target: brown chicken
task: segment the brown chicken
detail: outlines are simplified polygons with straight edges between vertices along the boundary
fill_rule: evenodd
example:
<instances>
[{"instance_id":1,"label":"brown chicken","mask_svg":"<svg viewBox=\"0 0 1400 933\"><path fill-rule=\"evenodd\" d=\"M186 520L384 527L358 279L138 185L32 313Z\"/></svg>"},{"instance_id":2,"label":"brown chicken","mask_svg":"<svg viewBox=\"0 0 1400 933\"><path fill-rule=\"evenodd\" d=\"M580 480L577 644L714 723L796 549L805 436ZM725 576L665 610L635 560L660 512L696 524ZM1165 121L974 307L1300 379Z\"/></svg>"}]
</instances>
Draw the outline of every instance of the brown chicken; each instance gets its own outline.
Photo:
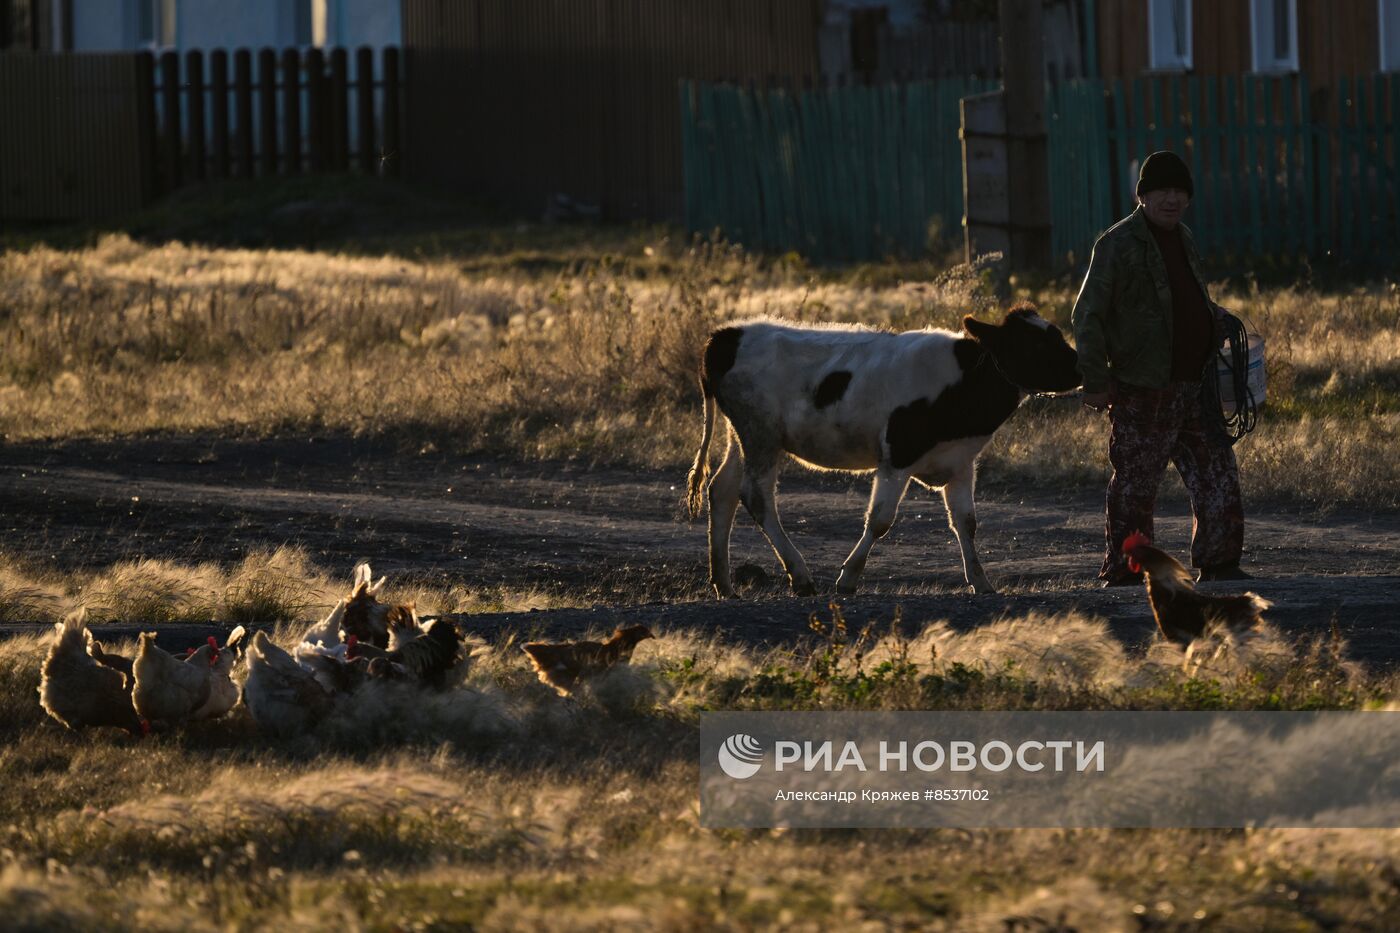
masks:
<instances>
[{"instance_id":1,"label":"brown chicken","mask_svg":"<svg viewBox=\"0 0 1400 933\"><path fill-rule=\"evenodd\" d=\"M1149 600L1160 631L1167 640L1183 645L1203 636L1211 627L1222 626L1235 632L1257 627L1270 603L1254 593L1235 595L1210 595L1197 592L1186 568L1167 553L1151 545L1146 535L1136 531L1124 541L1123 551L1131 571L1145 573Z\"/></svg>"},{"instance_id":2,"label":"brown chicken","mask_svg":"<svg viewBox=\"0 0 1400 933\"><path fill-rule=\"evenodd\" d=\"M618 629L604 642L585 642L553 644L535 642L523 644L522 649L529 657L533 667L542 682L554 688L560 696L569 696L579 682L603 672L617 665L629 663L634 650L639 641L655 637L646 626L636 625Z\"/></svg>"},{"instance_id":3,"label":"brown chicken","mask_svg":"<svg viewBox=\"0 0 1400 933\"><path fill-rule=\"evenodd\" d=\"M111 668L120 672L129 678L128 688L134 684L133 659L124 655L108 651L103 642L94 638L90 638L87 650L90 657L99 664Z\"/></svg>"},{"instance_id":4,"label":"brown chicken","mask_svg":"<svg viewBox=\"0 0 1400 933\"><path fill-rule=\"evenodd\" d=\"M100 726L115 726L138 736L148 733L148 725L136 714L131 697L132 680L120 671L99 663L89 655L90 633L87 628L86 610L70 613L57 627L57 637L44 662L39 692L42 706L54 718L72 730Z\"/></svg>"}]
</instances>

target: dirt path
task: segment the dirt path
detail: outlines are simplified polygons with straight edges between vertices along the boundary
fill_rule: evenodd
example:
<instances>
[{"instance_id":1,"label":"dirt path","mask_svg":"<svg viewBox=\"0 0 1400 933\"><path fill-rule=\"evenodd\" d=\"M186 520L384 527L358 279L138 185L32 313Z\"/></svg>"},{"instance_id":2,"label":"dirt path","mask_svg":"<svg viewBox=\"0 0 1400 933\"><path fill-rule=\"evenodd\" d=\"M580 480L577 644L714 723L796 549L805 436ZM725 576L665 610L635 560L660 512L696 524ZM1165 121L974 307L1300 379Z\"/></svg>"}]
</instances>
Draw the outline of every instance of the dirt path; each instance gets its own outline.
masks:
<instances>
[{"instance_id":1,"label":"dirt path","mask_svg":"<svg viewBox=\"0 0 1400 933\"><path fill-rule=\"evenodd\" d=\"M472 616L471 625L487 634L511 627L563 634L635 620L722 630L745 641L785 641L805 633L807 615L827 602L786 598L776 578L751 590L745 600L721 604L707 600L704 526L676 520L682 474L641 473L566 463L526 464L486 459L462 460L344 440L238 441L195 439L0 446L0 548L67 568L97 567L137 556L232 562L254 548L297 543L325 566L346 573L357 559L371 558L378 573L411 576L428 584L541 591L598 608ZM1102 537L1100 497L986 487L979 500L979 552L1003 596L975 598L963 594L957 548L936 496L916 489L905 502L898 524L871 557L863 595L843 601L852 620L889 619L899 604L909 625L940 617L968 627L999 615L1077 607L1107 618L1126 644L1141 645L1151 634L1151 620L1140 591L1100 591L1092 586ZM1335 619L1357 657L1386 666L1400 662L1400 514L1340 513L1325 518L1256 508L1250 514L1248 565L1263 576L1253 588L1277 604L1270 617L1288 632L1326 633ZM806 473L789 469L779 498L786 525L819 577L827 586L859 531L868 485L860 479ZM1159 511L1158 542L1175 554L1185 553L1191 524L1182 498L1169 490ZM740 520L734 538L735 561L776 573L772 553L750 523Z\"/></svg>"}]
</instances>

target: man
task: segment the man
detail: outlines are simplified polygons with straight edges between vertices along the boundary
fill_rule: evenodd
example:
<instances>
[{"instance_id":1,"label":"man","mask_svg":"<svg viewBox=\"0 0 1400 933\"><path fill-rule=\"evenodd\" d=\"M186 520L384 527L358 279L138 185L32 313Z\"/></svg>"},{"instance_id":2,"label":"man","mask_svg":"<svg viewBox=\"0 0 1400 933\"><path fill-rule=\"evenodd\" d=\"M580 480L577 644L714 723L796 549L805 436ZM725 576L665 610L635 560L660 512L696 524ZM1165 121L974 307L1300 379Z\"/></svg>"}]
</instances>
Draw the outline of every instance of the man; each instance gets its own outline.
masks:
<instances>
[{"instance_id":1,"label":"man","mask_svg":"<svg viewBox=\"0 0 1400 933\"><path fill-rule=\"evenodd\" d=\"M1159 150L1143 161L1137 186L1138 208L1099 237L1072 315L1087 408L1110 413L1109 457L1114 470L1106 494L1106 554L1099 576L1106 586L1139 583L1142 576L1129 570L1120 548L1134 530L1152 536L1156 493L1169 459L1175 465L1189 494L1193 513L1191 560L1203 580L1248 579L1239 565L1243 542L1243 516L1237 466L1229 442L1218 432L1207 433L1202 420L1202 379L1213 379L1219 309L1210 302L1190 232L1180 221L1195 191L1189 169L1175 153Z\"/></svg>"}]
</instances>

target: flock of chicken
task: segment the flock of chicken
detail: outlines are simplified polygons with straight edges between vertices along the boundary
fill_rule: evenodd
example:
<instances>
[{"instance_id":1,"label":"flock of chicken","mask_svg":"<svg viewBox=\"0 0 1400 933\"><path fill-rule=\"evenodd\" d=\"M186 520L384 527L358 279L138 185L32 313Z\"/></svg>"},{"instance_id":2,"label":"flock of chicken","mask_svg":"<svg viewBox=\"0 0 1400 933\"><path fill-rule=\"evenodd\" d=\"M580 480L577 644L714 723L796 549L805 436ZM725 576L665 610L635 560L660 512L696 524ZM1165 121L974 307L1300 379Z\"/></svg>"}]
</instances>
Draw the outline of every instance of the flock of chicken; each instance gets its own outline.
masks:
<instances>
[{"instance_id":1,"label":"flock of chicken","mask_svg":"<svg viewBox=\"0 0 1400 933\"><path fill-rule=\"evenodd\" d=\"M236 628L221 647L212 635L207 643L179 658L157 647L154 633L142 633L134 659L110 651L89 631L84 610L73 613L57 626L57 636L43 664L39 701L51 716L70 729L111 726L144 736L155 722L164 726L217 718L230 712L240 699L261 730L281 736L303 732L329 713L338 699L373 681L398 681L433 690L444 690L461 659L462 637L451 620L420 620L412 605L389 605L377 599L386 580L373 581L368 564L357 565L353 590L322 622L311 624L292 653L275 645L263 630L255 633L245 650L245 628ZM644 625L618 629L606 642L529 643L522 646L539 679L567 697L581 681L630 660L637 642L654 636ZM247 671L241 689L233 676L238 661L245 660Z\"/></svg>"},{"instance_id":2,"label":"flock of chicken","mask_svg":"<svg viewBox=\"0 0 1400 933\"><path fill-rule=\"evenodd\" d=\"M84 609L72 614L57 626L57 636L45 660L39 692L42 707L68 728L111 726L144 736L154 723L169 725L221 717L242 701L261 730L282 736L302 732L329 713L338 699L373 681L398 681L443 691L461 659L462 637L452 621L420 619L412 605L388 605L377 598L386 580L373 581L368 564L357 565L353 589L324 620L309 627L292 653L275 645L263 630L255 633L245 651L245 629L239 625L220 647L215 638L179 658L155 646L155 634L142 632L134 659L110 651L89 632ZM1155 619L1164 638L1183 646L1217 626L1238 632L1257 626L1270 603L1254 594L1216 596L1197 592L1185 567L1137 533L1123 545L1132 570L1143 570ZM638 642L655 636L643 625L619 628L605 642L525 643L522 647L539 679L567 698L582 680L629 661ZM241 689L233 677L236 664L245 658L247 670Z\"/></svg>"}]
</instances>

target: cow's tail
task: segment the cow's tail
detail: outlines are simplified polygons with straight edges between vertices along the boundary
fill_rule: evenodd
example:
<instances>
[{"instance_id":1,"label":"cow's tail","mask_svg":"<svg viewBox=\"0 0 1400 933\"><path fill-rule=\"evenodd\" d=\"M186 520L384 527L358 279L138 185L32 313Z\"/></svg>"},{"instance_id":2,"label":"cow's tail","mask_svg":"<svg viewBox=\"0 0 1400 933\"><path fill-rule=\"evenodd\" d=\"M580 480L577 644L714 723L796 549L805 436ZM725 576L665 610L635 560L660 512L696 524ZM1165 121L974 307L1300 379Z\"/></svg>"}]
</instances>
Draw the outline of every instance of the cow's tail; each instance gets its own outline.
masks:
<instances>
[{"instance_id":1,"label":"cow's tail","mask_svg":"<svg viewBox=\"0 0 1400 933\"><path fill-rule=\"evenodd\" d=\"M697 519L702 511L705 487L710 474L709 463L709 449L714 432L716 420L717 404L714 396L702 380L702 391L704 399L704 427L700 446L688 475L687 498L687 509L691 520Z\"/></svg>"}]
</instances>

